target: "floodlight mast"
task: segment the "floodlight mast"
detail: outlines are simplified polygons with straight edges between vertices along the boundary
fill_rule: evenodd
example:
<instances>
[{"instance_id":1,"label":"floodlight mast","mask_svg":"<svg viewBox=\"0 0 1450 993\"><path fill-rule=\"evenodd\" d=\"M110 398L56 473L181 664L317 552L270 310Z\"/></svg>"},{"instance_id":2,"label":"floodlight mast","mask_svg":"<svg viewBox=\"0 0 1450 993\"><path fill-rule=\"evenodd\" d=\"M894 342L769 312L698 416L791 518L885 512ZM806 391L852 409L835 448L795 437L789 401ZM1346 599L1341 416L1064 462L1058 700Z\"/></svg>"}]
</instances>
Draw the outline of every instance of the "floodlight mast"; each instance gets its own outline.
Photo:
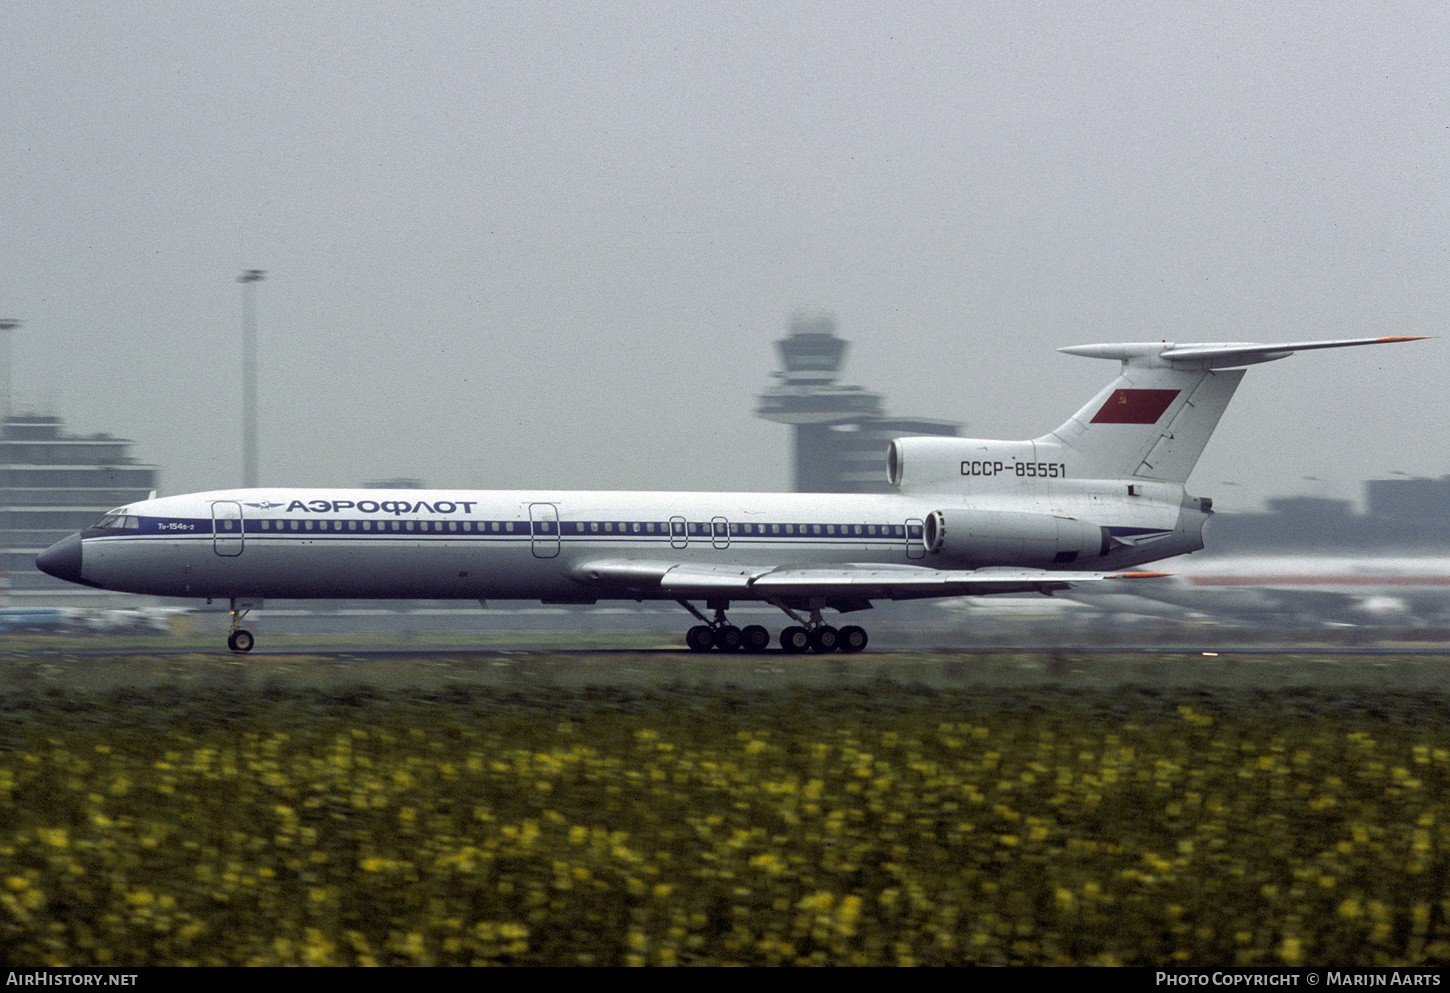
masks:
<instances>
[{"instance_id":1,"label":"floodlight mast","mask_svg":"<svg viewBox=\"0 0 1450 993\"><path fill-rule=\"evenodd\" d=\"M255 284L263 280L267 272L250 268L236 278L243 286L243 476L244 487L252 488L258 486L257 457L257 342L255 304Z\"/></svg>"},{"instance_id":2,"label":"floodlight mast","mask_svg":"<svg viewBox=\"0 0 1450 993\"><path fill-rule=\"evenodd\" d=\"M0 400L0 414L8 424L11 413L11 337L10 332L18 328L24 323L20 320L0 318L0 334L3 334L3 343L0 343L0 377L0 386L4 392Z\"/></svg>"}]
</instances>

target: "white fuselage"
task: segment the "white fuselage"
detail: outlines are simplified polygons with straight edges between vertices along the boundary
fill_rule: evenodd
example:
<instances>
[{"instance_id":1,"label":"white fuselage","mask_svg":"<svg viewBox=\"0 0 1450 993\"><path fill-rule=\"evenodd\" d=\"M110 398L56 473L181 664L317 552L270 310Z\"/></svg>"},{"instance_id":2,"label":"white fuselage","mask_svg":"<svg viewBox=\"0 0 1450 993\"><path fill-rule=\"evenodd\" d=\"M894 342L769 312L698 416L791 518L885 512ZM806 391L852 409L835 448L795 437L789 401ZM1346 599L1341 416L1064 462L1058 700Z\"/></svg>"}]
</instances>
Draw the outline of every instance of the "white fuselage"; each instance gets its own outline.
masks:
<instances>
[{"instance_id":1,"label":"white fuselage","mask_svg":"<svg viewBox=\"0 0 1450 993\"><path fill-rule=\"evenodd\" d=\"M863 628L836 630L822 621L820 610L859 611L875 600L1060 590L1115 577L1115 571L1198 550L1212 501L1188 496L1183 486L1248 366L1305 351L1412 340L1392 337L1270 345L1235 343L1179 346L1168 342L1097 344L1064 351L1121 363L1117 377L1050 434L1028 441L927 437L894 439L887 450L887 477L897 493L885 496L812 494L245 489L148 500L114 510L91 528L57 542L36 557L37 568L57 578L111 590L167 596L230 598L234 620L228 647L247 652L253 638L238 626L247 604L271 598L496 599L591 602L603 599L678 599L705 622L686 636L691 649L762 650L770 638L763 627L734 628L723 615L730 600L766 600L798 622L781 633L782 649L856 652L867 644ZM713 622L686 602L700 597L716 612Z\"/></svg>"},{"instance_id":2,"label":"white fuselage","mask_svg":"<svg viewBox=\"0 0 1450 993\"><path fill-rule=\"evenodd\" d=\"M928 552L923 543L923 521L934 511L963 506L960 498L858 495L555 491L298 490L282 488L215 492L149 500L116 511L119 526L84 531L80 581L106 589L164 596L264 598L535 599L556 602L587 602L607 598L676 599L693 591L595 582L585 567L593 561L653 562L712 567L858 564L958 569L975 565ZM1180 507L1163 502L1146 522L1147 500L1118 508L1103 500L1096 508L1103 524L1131 513L1132 524L1150 523L1163 538L1148 547L1122 546L1092 563L1078 561L1074 568L1119 568L1197 548L1201 517L1180 525Z\"/></svg>"}]
</instances>

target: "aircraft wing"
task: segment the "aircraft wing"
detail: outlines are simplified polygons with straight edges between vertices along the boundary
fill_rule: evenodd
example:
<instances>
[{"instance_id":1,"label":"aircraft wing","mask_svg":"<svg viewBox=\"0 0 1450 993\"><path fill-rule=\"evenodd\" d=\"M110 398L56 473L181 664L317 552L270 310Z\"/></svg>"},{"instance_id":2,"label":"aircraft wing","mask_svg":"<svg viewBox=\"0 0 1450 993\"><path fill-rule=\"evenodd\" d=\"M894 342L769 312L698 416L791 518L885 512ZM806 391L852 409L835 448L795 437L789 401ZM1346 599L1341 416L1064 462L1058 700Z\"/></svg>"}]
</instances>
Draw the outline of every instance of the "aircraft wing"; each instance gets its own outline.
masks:
<instances>
[{"instance_id":1,"label":"aircraft wing","mask_svg":"<svg viewBox=\"0 0 1450 993\"><path fill-rule=\"evenodd\" d=\"M1148 578L1166 574L1135 572L1076 572L1010 567L994 567L971 570L939 570L919 566L845 563L822 565L752 566L632 560L597 560L581 564L572 571L575 579L586 585L657 596L762 599L803 596L889 599L1022 592L1052 593L1082 583L1121 578Z\"/></svg>"}]
</instances>

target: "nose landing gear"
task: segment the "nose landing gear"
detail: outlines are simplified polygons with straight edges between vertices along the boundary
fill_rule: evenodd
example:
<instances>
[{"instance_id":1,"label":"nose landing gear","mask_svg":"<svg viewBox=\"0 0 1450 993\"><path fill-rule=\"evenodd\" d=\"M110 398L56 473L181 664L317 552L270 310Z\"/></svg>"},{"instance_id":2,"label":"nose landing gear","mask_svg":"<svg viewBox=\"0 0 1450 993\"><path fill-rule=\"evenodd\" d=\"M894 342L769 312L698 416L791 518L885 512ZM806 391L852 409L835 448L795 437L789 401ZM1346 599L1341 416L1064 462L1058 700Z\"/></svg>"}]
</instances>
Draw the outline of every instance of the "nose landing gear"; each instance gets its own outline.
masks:
<instances>
[{"instance_id":1,"label":"nose landing gear","mask_svg":"<svg viewBox=\"0 0 1450 993\"><path fill-rule=\"evenodd\" d=\"M232 652L244 653L252 651L255 641L253 634L241 627L242 620L251 610L261 607L261 601L234 598L230 598L230 612L231 622L227 642L228 647Z\"/></svg>"}]
</instances>

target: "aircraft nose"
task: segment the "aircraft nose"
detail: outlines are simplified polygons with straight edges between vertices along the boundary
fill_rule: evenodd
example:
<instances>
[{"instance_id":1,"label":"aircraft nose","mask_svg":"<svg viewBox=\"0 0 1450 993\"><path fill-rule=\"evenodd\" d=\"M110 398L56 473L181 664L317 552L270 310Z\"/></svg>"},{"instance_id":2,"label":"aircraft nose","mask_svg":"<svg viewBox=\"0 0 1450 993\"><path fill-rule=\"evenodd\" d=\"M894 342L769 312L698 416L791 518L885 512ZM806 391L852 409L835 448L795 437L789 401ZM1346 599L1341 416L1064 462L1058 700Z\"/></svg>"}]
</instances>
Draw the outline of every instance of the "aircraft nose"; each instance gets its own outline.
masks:
<instances>
[{"instance_id":1,"label":"aircraft nose","mask_svg":"<svg viewBox=\"0 0 1450 993\"><path fill-rule=\"evenodd\" d=\"M79 533L75 533L50 546L36 558L35 563L40 571L60 579L76 583L83 583L82 574L82 541Z\"/></svg>"}]
</instances>

